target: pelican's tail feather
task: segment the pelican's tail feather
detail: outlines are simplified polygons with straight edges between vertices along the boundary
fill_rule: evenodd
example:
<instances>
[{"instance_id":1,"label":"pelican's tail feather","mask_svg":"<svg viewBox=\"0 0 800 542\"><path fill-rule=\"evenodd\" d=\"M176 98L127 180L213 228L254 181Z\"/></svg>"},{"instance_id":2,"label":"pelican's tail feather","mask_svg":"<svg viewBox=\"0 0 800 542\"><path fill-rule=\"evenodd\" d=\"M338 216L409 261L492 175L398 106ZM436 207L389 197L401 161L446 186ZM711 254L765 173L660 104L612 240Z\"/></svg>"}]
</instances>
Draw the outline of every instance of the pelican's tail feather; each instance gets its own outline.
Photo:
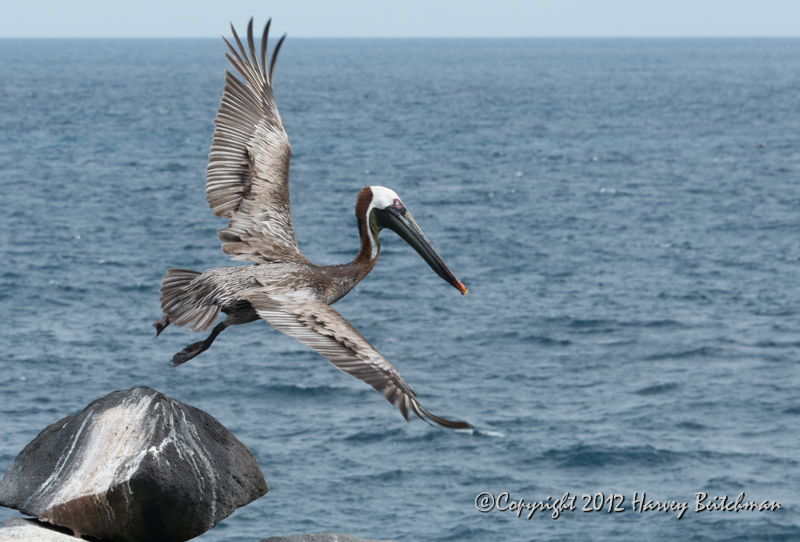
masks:
<instances>
[{"instance_id":1,"label":"pelican's tail feather","mask_svg":"<svg viewBox=\"0 0 800 542\"><path fill-rule=\"evenodd\" d=\"M163 278L160 290L162 310L172 324L180 327L191 323L190 331L206 331L211 328L220 312L220 307L216 305L204 305L199 298L200 288L194 286L200 286L194 281L202 274L195 271L183 269L168 269L167 273Z\"/></svg>"}]
</instances>

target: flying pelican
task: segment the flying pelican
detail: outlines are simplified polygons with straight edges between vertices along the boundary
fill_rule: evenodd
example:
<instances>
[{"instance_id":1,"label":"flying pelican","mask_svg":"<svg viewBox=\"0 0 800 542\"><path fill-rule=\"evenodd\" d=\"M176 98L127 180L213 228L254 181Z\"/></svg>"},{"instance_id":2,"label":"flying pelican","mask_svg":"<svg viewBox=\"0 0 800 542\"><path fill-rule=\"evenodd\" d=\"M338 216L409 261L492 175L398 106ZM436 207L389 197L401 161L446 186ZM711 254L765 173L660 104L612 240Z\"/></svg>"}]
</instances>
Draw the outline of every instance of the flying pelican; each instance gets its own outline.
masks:
<instances>
[{"instance_id":1,"label":"flying pelican","mask_svg":"<svg viewBox=\"0 0 800 542\"><path fill-rule=\"evenodd\" d=\"M468 290L450 271L393 190L379 186L367 186L358 193L355 210L360 237L360 249L351 263L327 266L315 266L298 249L291 217L289 194L290 145L273 97L272 85L275 62L285 35L277 42L267 71L267 40L271 20L266 24L261 42L259 63L255 53L252 18L248 26L249 56L232 26L238 51L223 37L231 55L225 56L246 83L227 73L209 156L206 187L207 199L214 215L230 219L228 225L218 232L223 252L240 261L251 261L255 265L213 268L202 273L183 269L168 269L160 289L163 316L153 324L158 336L170 323L180 326L191 324L190 331L208 331L222 310L227 316L204 340L187 346L172 358L173 365L180 365L208 349L224 328L263 319L286 335L294 337L328 359L337 369L369 384L400 410L407 422L409 409L424 421L455 429L470 428L468 423L443 419L427 412L395 368L365 338L330 305L345 296L372 270L380 254L379 232L387 227L411 245L440 277L466 295Z\"/></svg>"}]
</instances>

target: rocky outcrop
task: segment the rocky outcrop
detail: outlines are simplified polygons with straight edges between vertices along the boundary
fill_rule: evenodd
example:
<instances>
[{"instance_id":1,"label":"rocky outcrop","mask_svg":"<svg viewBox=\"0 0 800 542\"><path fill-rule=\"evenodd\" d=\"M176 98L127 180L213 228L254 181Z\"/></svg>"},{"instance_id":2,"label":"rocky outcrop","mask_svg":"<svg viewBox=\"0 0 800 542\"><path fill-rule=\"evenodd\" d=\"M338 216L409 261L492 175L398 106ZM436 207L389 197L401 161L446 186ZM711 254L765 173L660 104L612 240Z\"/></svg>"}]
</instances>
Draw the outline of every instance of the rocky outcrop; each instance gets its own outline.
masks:
<instances>
[{"instance_id":1,"label":"rocky outcrop","mask_svg":"<svg viewBox=\"0 0 800 542\"><path fill-rule=\"evenodd\" d=\"M202 534L234 511L265 494L268 486L252 454L226 428L205 412L167 397L151 388L142 387L112 393L93 402L80 413L67 417L43 430L19 455L0 483L0 504L52 524L69 528L77 534L126 542L181 542Z\"/></svg>"},{"instance_id":2,"label":"rocky outcrop","mask_svg":"<svg viewBox=\"0 0 800 542\"><path fill-rule=\"evenodd\" d=\"M388 541L374 541L360 538L356 538L345 534L335 533L319 533L317 534L296 535L281 537L273 537L261 540L261 542L390 542Z\"/></svg>"}]
</instances>

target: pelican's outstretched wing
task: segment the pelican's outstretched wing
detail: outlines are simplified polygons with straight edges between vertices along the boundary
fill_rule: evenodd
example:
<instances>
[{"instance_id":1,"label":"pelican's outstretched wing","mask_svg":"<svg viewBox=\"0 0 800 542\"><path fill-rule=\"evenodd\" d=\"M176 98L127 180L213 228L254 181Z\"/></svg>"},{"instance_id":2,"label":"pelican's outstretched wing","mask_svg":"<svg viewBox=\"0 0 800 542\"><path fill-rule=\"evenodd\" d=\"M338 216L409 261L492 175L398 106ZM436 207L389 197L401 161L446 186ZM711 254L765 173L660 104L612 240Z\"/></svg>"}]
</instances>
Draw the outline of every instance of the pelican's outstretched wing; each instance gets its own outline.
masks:
<instances>
[{"instance_id":1,"label":"pelican's outstretched wing","mask_svg":"<svg viewBox=\"0 0 800 542\"><path fill-rule=\"evenodd\" d=\"M398 408L407 421L409 409L424 421L428 420L445 427L455 429L465 429L471 427L468 423L443 419L429 413L418 402L415 394L398 373L395 367L387 360L348 322L334 308L300 293L287 289L270 287L244 291L239 294L251 303L261 318L280 331L297 339L325 357L341 371L365 382L384 395L387 400Z\"/></svg>"},{"instance_id":2,"label":"pelican's outstretched wing","mask_svg":"<svg viewBox=\"0 0 800 542\"><path fill-rule=\"evenodd\" d=\"M245 82L240 81L226 70L226 80L220 107L215 122L216 126L210 151L206 187L207 198L215 216L230 218L229 225L218 232L223 243L222 251L237 260L250 260L256 262L281 261L308 262L298 249L292 222L289 195L289 167L291 148L275 103L272 90L272 73L278 52L285 36L276 44L268 71L266 64L266 51L269 23L265 27L261 44L260 65L256 57L251 18L248 28L249 57L232 25L233 33L239 52L225 39L230 52L226 57Z\"/></svg>"}]
</instances>

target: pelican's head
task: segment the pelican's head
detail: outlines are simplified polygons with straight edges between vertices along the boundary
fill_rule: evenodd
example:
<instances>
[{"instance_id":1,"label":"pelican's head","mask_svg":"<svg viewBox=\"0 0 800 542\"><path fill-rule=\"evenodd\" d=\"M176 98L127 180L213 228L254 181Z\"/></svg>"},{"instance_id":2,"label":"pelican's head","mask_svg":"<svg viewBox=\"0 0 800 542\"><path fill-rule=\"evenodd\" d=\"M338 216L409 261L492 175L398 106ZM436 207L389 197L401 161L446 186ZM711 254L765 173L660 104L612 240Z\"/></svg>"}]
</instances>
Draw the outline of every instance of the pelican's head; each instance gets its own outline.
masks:
<instances>
[{"instance_id":1,"label":"pelican's head","mask_svg":"<svg viewBox=\"0 0 800 542\"><path fill-rule=\"evenodd\" d=\"M372 250L372 259L376 258L379 245L378 234L384 228L390 229L396 233L417 251L428 264L440 277L460 291L463 295L467 295L467 289L455 276L444 263L442 259L416 223L396 193L390 189L379 186L368 186L360 191L356 206L356 216L361 220L365 220L366 231L369 236Z\"/></svg>"}]
</instances>

